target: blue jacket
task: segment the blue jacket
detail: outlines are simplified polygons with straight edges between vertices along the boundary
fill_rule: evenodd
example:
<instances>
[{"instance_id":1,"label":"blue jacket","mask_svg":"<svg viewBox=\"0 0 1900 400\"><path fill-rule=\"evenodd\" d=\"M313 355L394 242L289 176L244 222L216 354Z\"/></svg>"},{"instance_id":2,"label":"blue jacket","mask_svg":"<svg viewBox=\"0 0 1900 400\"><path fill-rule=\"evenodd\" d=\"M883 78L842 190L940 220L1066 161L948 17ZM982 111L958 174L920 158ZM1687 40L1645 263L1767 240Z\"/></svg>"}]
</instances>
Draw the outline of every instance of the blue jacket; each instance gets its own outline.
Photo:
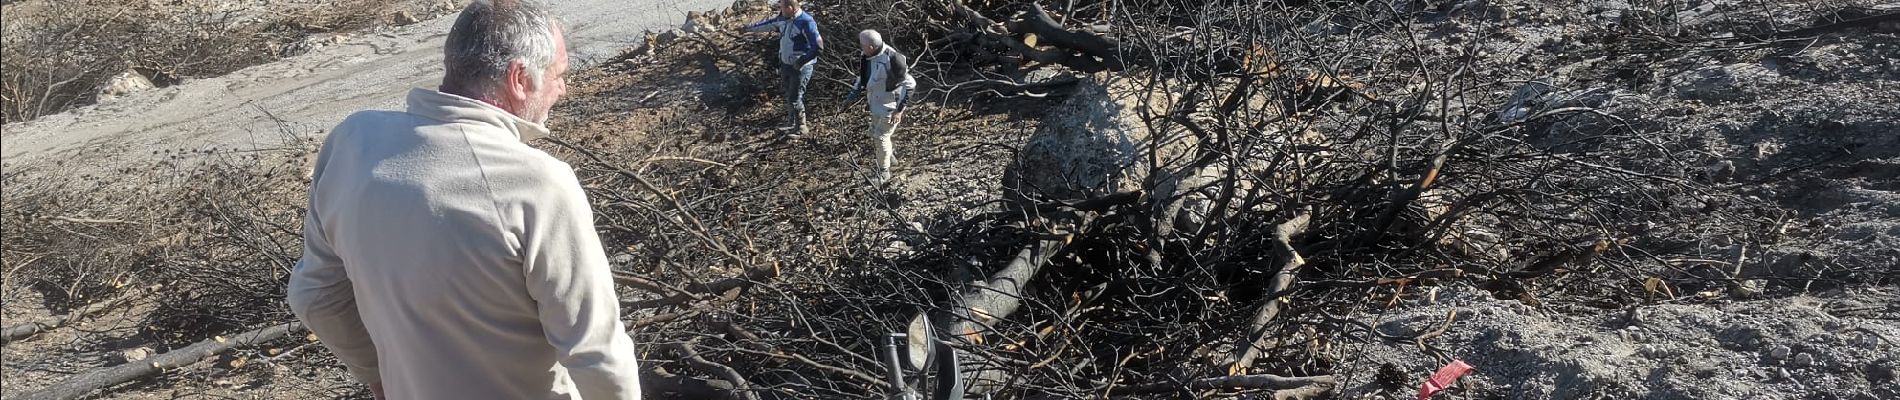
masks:
<instances>
[{"instance_id":1,"label":"blue jacket","mask_svg":"<svg viewBox=\"0 0 1900 400\"><path fill-rule=\"evenodd\" d=\"M780 15L748 26L743 29L749 32L763 32L775 30L780 33L779 58L781 63L790 66L802 67L816 60L822 45L822 39L815 20L809 13L802 11L788 19Z\"/></svg>"}]
</instances>

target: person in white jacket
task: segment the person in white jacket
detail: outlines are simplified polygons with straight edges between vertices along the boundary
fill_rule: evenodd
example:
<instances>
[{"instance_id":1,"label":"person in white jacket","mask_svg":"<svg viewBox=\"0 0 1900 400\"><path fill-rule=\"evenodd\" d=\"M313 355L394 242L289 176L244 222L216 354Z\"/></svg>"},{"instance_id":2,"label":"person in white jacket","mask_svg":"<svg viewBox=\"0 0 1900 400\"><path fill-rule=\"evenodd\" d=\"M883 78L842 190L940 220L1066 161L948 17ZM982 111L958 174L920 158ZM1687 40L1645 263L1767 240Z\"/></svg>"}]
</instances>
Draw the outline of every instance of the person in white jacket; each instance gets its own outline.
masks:
<instances>
[{"instance_id":1,"label":"person in white jacket","mask_svg":"<svg viewBox=\"0 0 1900 400\"><path fill-rule=\"evenodd\" d=\"M641 396L634 344L622 323L618 298L586 197L570 166L525 143L549 133L542 124L565 89L566 45L559 22L534 0L475 0L463 10L446 38L443 82L439 90L410 90L405 111L360 111L345 118L326 139L314 167L304 228L304 252L289 277L289 307L350 372L380 399L637 399Z\"/></svg>"},{"instance_id":2,"label":"person in white jacket","mask_svg":"<svg viewBox=\"0 0 1900 400\"><path fill-rule=\"evenodd\" d=\"M876 176L878 184L886 184L891 178L891 165L893 161L892 136L896 127L900 122L916 84L908 69L909 64L906 56L885 44L879 33L873 30L864 30L858 34L861 53L859 75L847 97L847 102L854 102L860 94L864 94L872 117L870 131L877 167Z\"/></svg>"}]
</instances>

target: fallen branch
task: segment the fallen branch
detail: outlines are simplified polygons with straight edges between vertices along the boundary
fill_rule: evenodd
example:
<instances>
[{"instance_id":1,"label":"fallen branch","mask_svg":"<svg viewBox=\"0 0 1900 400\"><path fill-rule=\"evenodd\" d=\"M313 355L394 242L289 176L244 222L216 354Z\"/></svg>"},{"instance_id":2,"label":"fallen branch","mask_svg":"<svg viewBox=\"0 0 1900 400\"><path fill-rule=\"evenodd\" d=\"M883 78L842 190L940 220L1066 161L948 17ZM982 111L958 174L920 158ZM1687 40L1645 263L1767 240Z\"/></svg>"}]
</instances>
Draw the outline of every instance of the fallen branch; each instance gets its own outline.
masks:
<instances>
[{"instance_id":1,"label":"fallen branch","mask_svg":"<svg viewBox=\"0 0 1900 400\"><path fill-rule=\"evenodd\" d=\"M780 270L777 263L746 269L742 276L727 278L707 283L693 283L683 288L662 283L626 272L614 271L614 281L625 286L665 295L663 298L636 302L629 307L633 309L641 309L682 304L693 301L706 300L705 295L725 293L732 290L748 287L756 283L773 279L779 276Z\"/></svg>"},{"instance_id":2,"label":"fallen branch","mask_svg":"<svg viewBox=\"0 0 1900 400\"><path fill-rule=\"evenodd\" d=\"M1332 280L1312 282L1308 284L1308 288L1360 288L1386 285L1403 284L1408 285L1420 280L1431 279L1452 279L1464 276L1464 271L1452 267L1422 271L1416 273L1399 277L1384 277L1359 280Z\"/></svg>"},{"instance_id":3,"label":"fallen branch","mask_svg":"<svg viewBox=\"0 0 1900 400\"><path fill-rule=\"evenodd\" d=\"M248 346L280 339L293 330L302 329L298 324L280 324L230 336L204 340L186 347L155 356L148 362L134 362L97 370L73 376L41 390L20 396L18 400L67 400L80 398L96 391L161 373L165 370L186 366L237 347Z\"/></svg>"},{"instance_id":4,"label":"fallen branch","mask_svg":"<svg viewBox=\"0 0 1900 400\"><path fill-rule=\"evenodd\" d=\"M1040 38L1042 43L1060 48L1078 51L1083 54L1079 57L1066 54L1053 61L1086 72L1098 72L1104 70L1122 70L1126 68L1128 59L1143 60L1139 52L1128 49L1119 41L1089 32L1069 30L1053 19L1041 6L1031 3L1029 12L1023 18L1006 23L1010 31L1019 34L1033 34Z\"/></svg>"},{"instance_id":5,"label":"fallen branch","mask_svg":"<svg viewBox=\"0 0 1900 400\"><path fill-rule=\"evenodd\" d=\"M947 333L968 343L979 345L985 343L985 334L993 330L992 325L1017 311L1022 301L1023 290L1029 282L1053 256L1067 246L1071 238L1065 235L1058 238L1040 240L1018 252L1009 265L964 295L958 305L952 312L952 320L940 322L937 326L950 327ZM997 389L997 384L1005 382L1003 369L994 365L984 365L959 372L965 376L964 381L972 383L968 393L981 394ZM926 314L920 313L913 320L926 318Z\"/></svg>"},{"instance_id":6,"label":"fallen branch","mask_svg":"<svg viewBox=\"0 0 1900 400\"><path fill-rule=\"evenodd\" d=\"M1269 298L1264 300L1251 324L1247 338L1235 351L1227 368L1229 375L1238 375L1251 365L1265 347L1270 333L1269 324L1283 308L1283 297L1296 281L1298 271L1306 262L1291 243L1291 237L1304 231L1310 220L1310 214L1302 213L1276 227L1272 250L1276 255L1280 267L1267 291Z\"/></svg>"},{"instance_id":7,"label":"fallen branch","mask_svg":"<svg viewBox=\"0 0 1900 400\"><path fill-rule=\"evenodd\" d=\"M722 293L717 297L710 300L696 304L691 308L652 316L632 321L626 325L629 332L635 331L651 325L680 320L699 315L717 306L727 304L737 300L742 291L738 286Z\"/></svg>"},{"instance_id":8,"label":"fallen branch","mask_svg":"<svg viewBox=\"0 0 1900 400\"><path fill-rule=\"evenodd\" d=\"M926 92L934 95L939 92L946 98L959 91L966 91L972 93L979 93L992 92L999 97L1011 97L1018 94L1034 97L1040 97L1047 96L1048 92L1073 86L1081 82L1079 78L1072 76L1061 76L1044 82L1028 83L1020 83L1008 80L992 79L982 79L963 81L952 85L930 88Z\"/></svg>"},{"instance_id":9,"label":"fallen branch","mask_svg":"<svg viewBox=\"0 0 1900 400\"><path fill-rule=\"evenodd\" d=\"M55 216L50 218L56 221L83 224L134 224L134 222L116 219L97 219L79 218L60 216Z\"/></svg>"},{"instance_id":10,"label":"fallen branch","mask_svg":"<svg viewBox=\"0 0 1900 400\"><path fill-rule=\"evenodd\" d=\"M0 334L0 344L6 344L38 334L104 311L131 299L143 296L160 287L160 285L153 285L148 288L131 290L109 300L94 303L73 311L63 316L58 316L38 321L33 321L6 327Z\"/></svg>"},{"instance_id":11,"label":"fallen branch","mask_svg":"<svg viewBox=\"0 0 1900 400\"><path fill-rule=\"evenodd\" d=\"M1735 39L1742 41L1765 41L1783 39L1810 37L1861 27L1875 26L1883 23L1900 21L1900 12L1888 12L1886 13L1832 23L1817 25L1804 28L1786 31L1780 31L1764 34L1739 36Z\"/></svg>"},{"instance_id":12,"label":"fallen branch","mask_svg":"<svg viewBox=\"0 0 1900 400\"><path fill-rule=\"evenodd\" d=\"M1114 395L1121 395L1143 393L1157 393L1183 391L1220 390L1242 389L1271 390L1297 389L1312 386L1329 387L1337 382L1332 375L1297 377L1286 377L1269 374L1253 374L1250 375L1225 376L1206 378L1185 382L1154 383L1135 386L1115 387L1110 393Z\"/></svg>"},{"instance_id":13,"label":"fallen branch","mask_svg":"<svg viewBox=\"0 0 1900 400\"><path fill-rule=\"evenodd\" d=\"M643 394L654 397L662 397L661 394L671 394L676 395L680 398L699 399L706 399L719 398L730 394L734 388L731 383L721 380L705 380L677 375L658 367L641 374L641 387Z\"/></svg>"},{"instance_id":14,"label":"fallen branch","mask_svg":"<svg viewBox=\"0 0 1900 400\"><path fill-rule=\"evenodd\" d=\"M750 386L746 379L736 370L728 366L705 359L694 349L692 343L674 343L666 346L679 356L684 361L695 368L714 375L719 376L733 386L723 397L731 399L758 400L758 396L750 391Z\"/></svg>"},{"instance_id":15,"label":"fallen branch","mask_svg":"<svg viewBox=\"0 0 1900 400\"><path fill-rule=\"evenodd\" d=\"M959 320L947 325L953 328L951 332L976 343L982 343L984 334L992 329L990 325L1011 315L1020 307L1023 289L1049 259L1067 245L1070 239L1066 235L1060 239L1044 239L1018 252L1009 265L963 297L961 305L955 312Z\"/></svg>"}]
</instances>

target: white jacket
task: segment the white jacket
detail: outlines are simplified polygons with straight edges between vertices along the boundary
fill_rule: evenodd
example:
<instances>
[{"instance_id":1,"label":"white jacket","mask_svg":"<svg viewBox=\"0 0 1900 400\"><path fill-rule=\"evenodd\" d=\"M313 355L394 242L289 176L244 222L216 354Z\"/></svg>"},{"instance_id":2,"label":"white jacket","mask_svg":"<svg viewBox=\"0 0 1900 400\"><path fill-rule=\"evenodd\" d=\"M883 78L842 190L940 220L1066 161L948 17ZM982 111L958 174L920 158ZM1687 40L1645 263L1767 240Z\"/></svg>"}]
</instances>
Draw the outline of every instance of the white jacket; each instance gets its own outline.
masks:
<instances>
[{"instance_id":1,"label":"white jacket","mask_svg":"<svg viewBox=\"0 0 1900 400\"><path fill-rule=\"evenodd\" d=\"M863 90L869 105L869 111L874 115L881 117L888 117L895 111L899 110L899 106L916 86L915 80L908 72L908 68L900 68L894 72L894 61L903 58L896 50L888 46L884 46L877 55L865 58L861 61L860 76L855 82L852 90ZM897 79L894 85L891 79Z\"/></svg>"},{"instance_id":2,"label":"white jacket","mask_svg":"<svg viewBox=\"0 0 1900 400\"><path fill-rule=\"evenodd\" d=\"M390 399L639 399L635 346L623 327L609 267L594 227L589 204L570 166L523 142L547 134L546 128L479 101L419 88L408 94L408 112L366 111L350 114L328 137L317 159L304 228L305 252L290 276L288 300L292 309L361 382L382 382Z\"/></svg>"}]
</instances>

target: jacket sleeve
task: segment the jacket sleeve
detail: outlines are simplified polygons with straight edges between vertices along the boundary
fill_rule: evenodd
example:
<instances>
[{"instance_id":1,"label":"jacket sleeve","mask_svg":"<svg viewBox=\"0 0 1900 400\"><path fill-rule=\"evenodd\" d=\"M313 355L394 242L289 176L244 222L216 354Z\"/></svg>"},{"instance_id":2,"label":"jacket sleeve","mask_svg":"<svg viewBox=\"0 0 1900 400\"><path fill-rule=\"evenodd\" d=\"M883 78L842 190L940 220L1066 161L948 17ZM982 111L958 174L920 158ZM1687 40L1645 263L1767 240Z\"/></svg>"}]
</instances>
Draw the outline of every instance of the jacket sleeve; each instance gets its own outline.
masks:
<instances>
[{"instance_id":1,"label":"jacket sleeve","mask_svg":"<svg viewBox=\"0 0 1900 400\"><path fill-rule=\"evenodd\" d=\"M581 395L585 399L638 399L640 395L636 354L633 343L621 321L618 300L608 263L596 232L590 206L570 166L556 161L548 161L542 172L544 188L534 203L523 206L521 237L523 272L529 294L535 300L546 339L555 348L558 362L568 370Z\"/></svg>"},{"instance_id":2,"label":"jacket sleeve","mask_svg":"<svg viewBox=\"0 0 1900 400\"><path fill-rule=\"evenodd\" d=\"M325 157L320 157L303 226L304 252L289 277L287 300L292 311L346 367L357 380L366 384L381 383L376 349L362 320L354 296L353 287L340 258L334 251L323 229L316 205L315 181L321 181L321 170Z\"/></svg>"},{"instance_id":3,"label":"jacket sleeve","mask_svg":"<svg viewBox=\"0 0 1900 400\"><path fill-rule=\"evenodd\" d=\"M898 94L898 103L893 112L901 113L906 109L912 92L916 86L915 80L911 78L909 64L907 57L900 53L894 53L891 58L890 75L886 80L891 92Z\"/></svg>"},{"instance_id":4,"label":"jacket sleeve","mask_svg":"<svg viewBox=\"0 0 1900 400\"><path fill-rule=\"evenodd\" d=\"M860 57L858 67L858 76L853 82L852 91L856 91L868 89L868 83L871 72L870 67L871 61L867 58Z\"/></svg>"},{"instance_id":5,"label":"jacket sleeve","mask_svg":"<svg viewBox=\"0 0 1900 400\"><path fill-rule=\"evenodd\" d=\"M778 23L784 22L786 20L781 16L776 16L744 27L743 30L749 32L768 32L778 30Z\"/></svg>"},{"instance_id":6,"label":"jacket sleeve","mask_svg":"<svg viewBox=\"0 0 1900 400\"><path fill-rule=\"evenodd\" d=\"M893 92L897 92L900 87L905 86L914 86L914 82L907 79L909 75L909 67L907 57L900 53L893 52L892 56L889 59L889 64L886 70L887 75L885 80L886 86L886 91Z\"/></svg>"}]
</instances>

